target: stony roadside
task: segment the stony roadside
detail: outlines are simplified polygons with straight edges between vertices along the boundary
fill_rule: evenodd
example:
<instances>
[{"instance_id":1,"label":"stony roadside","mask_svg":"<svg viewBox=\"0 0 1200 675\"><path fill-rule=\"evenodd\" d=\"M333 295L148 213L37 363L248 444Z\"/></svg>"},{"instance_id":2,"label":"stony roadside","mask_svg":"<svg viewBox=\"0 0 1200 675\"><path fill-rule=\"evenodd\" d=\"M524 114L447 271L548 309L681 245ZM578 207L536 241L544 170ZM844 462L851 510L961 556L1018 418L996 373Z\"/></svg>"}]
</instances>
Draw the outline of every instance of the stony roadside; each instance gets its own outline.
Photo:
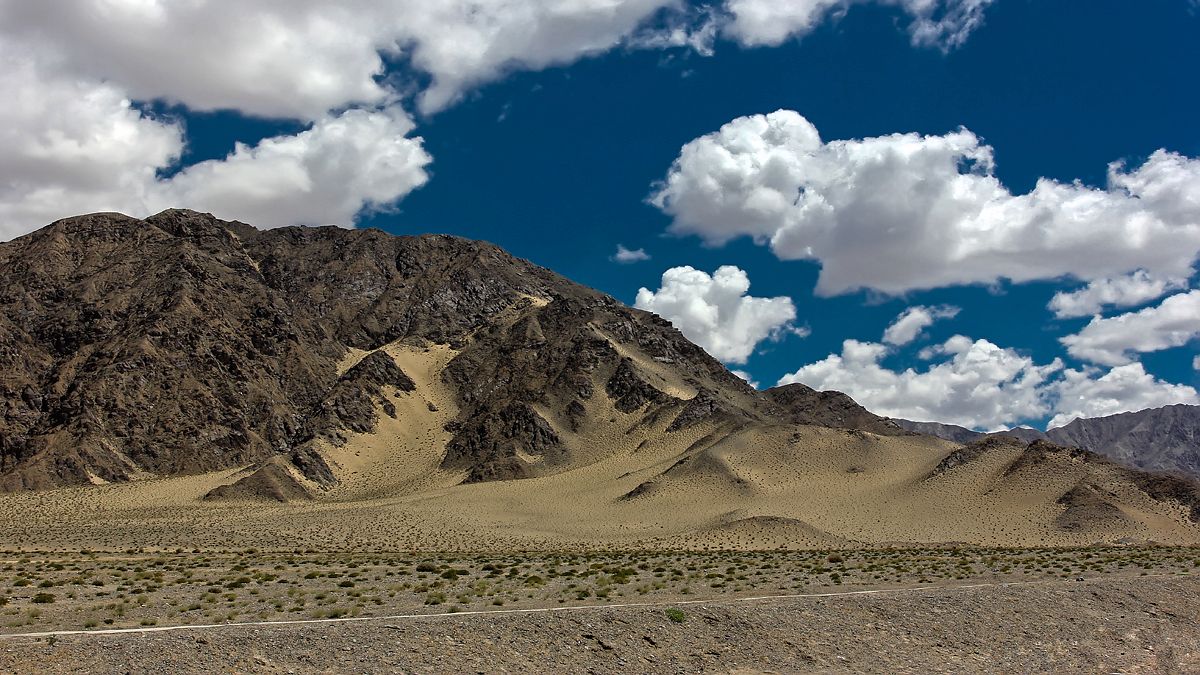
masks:
<instances>
[{"instance_id":1,"label":"stony roadside","mask_svg":"<svg viewBox=\"0 0 1200 675\"><path fill-rule=\"evenodd\" d=\"M0 672L169 673L255 672L259 673L624 672L1105 672L1200 672L1200 577L1182 576L1112 578L976 588L944 588L875 595L679 604L684 621L672 621L662 607L605 607L541 614L468 615L414 619L275 626L232 626L159 633L0 639Z\"/></svg>"}]
</instances>

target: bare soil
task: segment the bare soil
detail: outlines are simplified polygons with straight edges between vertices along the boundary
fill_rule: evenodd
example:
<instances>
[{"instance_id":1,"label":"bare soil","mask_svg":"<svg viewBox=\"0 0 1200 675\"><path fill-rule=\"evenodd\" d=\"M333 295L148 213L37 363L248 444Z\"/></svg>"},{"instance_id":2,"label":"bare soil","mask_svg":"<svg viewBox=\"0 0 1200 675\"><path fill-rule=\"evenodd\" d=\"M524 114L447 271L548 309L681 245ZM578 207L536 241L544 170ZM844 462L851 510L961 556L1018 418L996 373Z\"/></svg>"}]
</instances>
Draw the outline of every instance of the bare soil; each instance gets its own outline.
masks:
<instances>
[{"instance_id":1,"label":"bare soil","mask_svg":"<svg viewBox=\"0 0 1200 675\"><path fill-rule=\"evenodd\" d=\"M717 598L684 604L631 607L600 607L539 613L487 614L271 626L230 626L169 632L0 639L0 672L165 672L354 673L465 672L893 672L1200 672L1200 582L1193 576L1142 577L1110 576L1090 580L1060 579L1022 584L914 589L866 595L747 600Z\"/></svg>"}]
</instances>

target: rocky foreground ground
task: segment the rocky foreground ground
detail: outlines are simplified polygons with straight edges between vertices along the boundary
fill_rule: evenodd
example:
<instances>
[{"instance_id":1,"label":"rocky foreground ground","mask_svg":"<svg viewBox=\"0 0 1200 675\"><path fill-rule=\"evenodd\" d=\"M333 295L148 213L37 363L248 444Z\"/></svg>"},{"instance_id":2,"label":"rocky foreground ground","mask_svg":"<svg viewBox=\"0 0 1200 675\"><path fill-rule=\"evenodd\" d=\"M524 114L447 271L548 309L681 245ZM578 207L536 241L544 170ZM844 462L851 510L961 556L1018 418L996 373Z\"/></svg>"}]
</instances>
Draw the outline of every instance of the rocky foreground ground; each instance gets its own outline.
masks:
<instances>
[{"instance_id":1,"label":"rocky foreground ground","mask_svg":"<svg viewBox=\"0 0 1200 675\"><path fill-rule=\"evenodd\" d=\"M685 602L641 607L602 607L535 613L499 613L265 626L225 626L164 632L0 638L0 671L7 673L52 672L194 672L329 673L472 672L1071 672L1200 672L1200 578L1184 575L1055 580L1013 585L950 586L863 595Z\"/></svg>"}]
</instances>

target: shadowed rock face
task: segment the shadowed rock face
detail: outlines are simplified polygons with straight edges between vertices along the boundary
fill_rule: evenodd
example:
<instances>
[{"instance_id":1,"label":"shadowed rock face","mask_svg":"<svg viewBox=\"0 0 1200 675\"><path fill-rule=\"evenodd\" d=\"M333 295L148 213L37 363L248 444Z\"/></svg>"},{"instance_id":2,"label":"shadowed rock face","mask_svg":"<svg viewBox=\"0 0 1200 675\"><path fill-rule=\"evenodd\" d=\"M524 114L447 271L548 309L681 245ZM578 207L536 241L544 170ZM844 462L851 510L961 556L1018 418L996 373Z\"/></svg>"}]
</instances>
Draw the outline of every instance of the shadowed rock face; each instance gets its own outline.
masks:
<instances>
[{"instance_id":1,"label":"shadowed rock face","mask_svg":"<svg viewBox=\"0 0 1200 675\"><path fill-rule=\"evenodd\" d=\"M791 423L840 428L857 429L883 435L905 435L909 432L891 420L872 414L846 394L836 391L817 391L798 382L766 390L766 394L783 409Z\"/></svg>"},{"instance_id":2,"label":"shadowed rock face","mask_svg":"<svg viewBox=\"0 0 1200 675\"><path fill-rule=\"evenodd\" d=\"M395 342L448 344L459 352L441 377L455 390L461 410L445 458L446 467L466 469L469 481L530 476L519 452L545 460L548 467L569 459L552 424L538 410L581 424L583 402L596 395L616 397L623 412L677 416L686 404L647 383L633 369L618 374L622 361L613 345L627 345L698 389L715 392L696 417L717 409L754 420L772 414L772 405L665 322L517 258L490 244L437 235L398 237L373 230L285 228L264 231L190 211L172 210L141 220L117 214L96 214L63 220L0 247L0 490L6 491L209 471L285 459L308 478L328 484L334 477L313 447L316 440L340 443L347 433L371 431L377 414L395 414L387 393L412 389L412 380L379 347ZM336 367L351 347L372 353L344 375ZM594 377L606 377L609 391L595 389Z\"/></svg>"},{"instance_id":3,"label":"shadowed rock face","mask_svg":"<svg viewBox=\"0 0 1200 675\"><path fill-rule=\"evenodd\" d=\"M1059 445L1081 448L1097 453L1130 467L1159 472L1177 472L1200 477L1200 407L1180 404L1096 418L1078 419L1066 425L1043 432L1023 427L992 434L1013 437L1028 442L1040 439L1050 441ZM973 442L990 435L954 425L896 419L898 425L913 432L931 435L964 444Z\"/></svg>"},{"instance_id":4,"label":"shadowed rock face","mask_svg":"<svg viewBox=\"0 0 1200 675\"><path fill-rule=\"evenodd\" d=\"M1046 435L1056 443L1081 447L1104 455L1124 464L1137 468L1159 471L1176 471L1200 477L1200 406L1171 405L1164 407L1097 418L1076 420L1064 426L1050 430Z\"/></svg>"}]
</instances>

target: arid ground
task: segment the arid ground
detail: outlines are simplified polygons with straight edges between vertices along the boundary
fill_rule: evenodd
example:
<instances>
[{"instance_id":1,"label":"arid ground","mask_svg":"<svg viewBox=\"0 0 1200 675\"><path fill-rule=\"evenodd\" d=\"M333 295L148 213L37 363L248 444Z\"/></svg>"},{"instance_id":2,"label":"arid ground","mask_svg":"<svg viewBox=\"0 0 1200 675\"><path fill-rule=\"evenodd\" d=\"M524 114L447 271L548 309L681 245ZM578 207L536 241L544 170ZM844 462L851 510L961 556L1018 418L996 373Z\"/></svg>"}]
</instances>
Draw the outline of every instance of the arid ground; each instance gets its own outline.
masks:
<instances>
[{"instance_id":1,"label":"arid ground","mask_svg":"<svg viewBox=\"0 0 1200 675\"><path fill-rule=\"evenodd\" d=\"M480 569L465 586L429 571L422 583L447 588L490 587L500 589L456 615L439 606L411 608L439 591L416 591L409 581L391 585L397 596L352 587L287 574L271 581L258 568L241 570L251 581L188 610L162 589L140 594L111 625L138 625L125 631L30 635L32 627L69 623L78 615L60 610L79 604L56 586L60 598L30 624L6 627L0 642L0 672L252 672L275 673L336 672L889 672L1196 672L1200 667L1200 583L1180 569L1195 562L1196 551L1030 553L1001 555L1008 565L1023 559L1053 566L1043 573L986 576L990 581L953 578L983 561L961 551L938 559L914 552L896 552L889 558L923 566L940 581L932 585L882 584L870 591L817 582L804 596L774 597L745 593L746 584L765 576L768 587L783 582L782 557L659 556L646 559L681 566L664 573L642 570L637 577L662 579L643 595L638 581L600 583L613 577L609 568L582 581L531 586L519 575L548 565L565 572L564 560L515 558L517 578ZM234 620L294 616L296 597L312 607L317 597L333 598L355 616L336 616L317 608L309 615L326 617L290 623L231 623L173 630L137 616L160 616L177 626L186 614L219 613ZM380 567L363 562L314 565L334 573L378 574ZM583 601L561 597L569 584L581 589L623 589ZM727 564L733 584L715 591L706 571ZM852 558L839 563L813 561L823 567L863 570L867 559ZM269 611L257 596L289 598L279 610ZM448 570L471 566L458 560L427 564ZM131 558L125 565L151 569L149 561ZM1095 565L1120 568L1124 571L1096 574ZM842 578L858 580L874 575L859 571ZM18 623L30 618L30 610L18 609ZM266 589L281 584L289 588L277 595ZM93 560L94 569L119 565ZM414 567L399 576L420 578ZM683 588L705 589L682 596ZM240 560L268 563L251 555Z\"/></svg>"}]
</instances>

